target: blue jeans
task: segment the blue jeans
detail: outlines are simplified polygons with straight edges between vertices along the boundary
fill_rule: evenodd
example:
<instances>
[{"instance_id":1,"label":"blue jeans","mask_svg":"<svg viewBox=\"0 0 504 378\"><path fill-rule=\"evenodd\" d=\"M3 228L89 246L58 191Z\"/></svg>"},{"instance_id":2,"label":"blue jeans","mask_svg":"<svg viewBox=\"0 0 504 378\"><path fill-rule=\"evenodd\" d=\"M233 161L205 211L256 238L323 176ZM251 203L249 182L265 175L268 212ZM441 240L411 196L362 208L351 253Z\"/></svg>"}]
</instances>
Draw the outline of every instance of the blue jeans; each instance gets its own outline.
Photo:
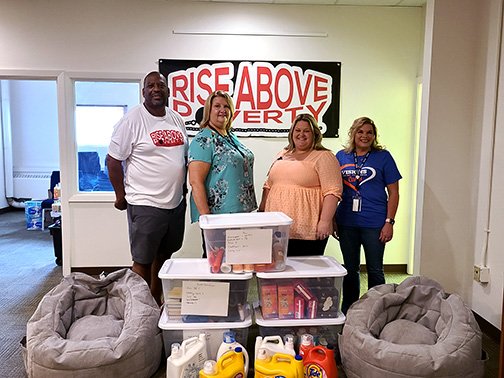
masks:
<instances>
[{"instance_id":1,"label":"blue jeans","mask_svg":"<svg viewBox=\"0 0 504 378\"><path fill-rule=\"evenodd\" d=\"M361 245L363 246L366 260L366 265L368 276L368 289L381 284L385 284L385 279L383 267L383 260L385 244L379 240L381 228L347 227L338 224L339 241L347 274L343 280L343 292L342 311L345 315L350 306L359 299L360 293L360 251Z\"/></svg>"}]
</instances>

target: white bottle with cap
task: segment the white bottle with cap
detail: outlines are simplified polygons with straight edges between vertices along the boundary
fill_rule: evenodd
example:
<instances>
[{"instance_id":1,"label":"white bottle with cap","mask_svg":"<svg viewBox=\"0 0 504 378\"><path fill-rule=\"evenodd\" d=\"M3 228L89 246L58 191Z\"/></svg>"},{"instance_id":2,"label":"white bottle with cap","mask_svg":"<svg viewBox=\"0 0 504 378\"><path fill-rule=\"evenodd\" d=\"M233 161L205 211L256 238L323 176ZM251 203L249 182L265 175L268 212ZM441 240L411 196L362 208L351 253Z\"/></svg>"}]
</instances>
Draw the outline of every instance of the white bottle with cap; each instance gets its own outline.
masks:
<instances>
[{"instance_id":1,"label":"white bottle with cap","mask_svg":"<svg viewBox=\"0 0 504 378\"><path fill-rule=\"evenodd\" d=\"M237 346L242 348L245 361L245 372L248 373L249 363L249 357L248 353L244 347L240 343L236 341L235 332L231 331L227 331L223 333L223 341L220 346L217 353L217 361L226 353L230 351L234 351Z\"/></svg>"},{"instance_id":2,"label":"white bottle with cap","mask_svg":"<svg viewBox=\"0 0 504 378\"><path fill-rule=\"evenodd\" d=\"M207 351L206 336L203 332L197 337L192 337L183 341L182 344L174 343L171 346L171 354L167 360L167 371L166 376L172 378L195 377L199 376L199 372L203 367L204 363L208 358Z\"/></svg>"},{"instance_id":3,"label":"white bottle with cap","mask_svg":"<svg viewBox=\"0 0 504 378\"><path fill-rule=\"evenodd\" d=\"M296 354L294 346L294 336L291 334L286 334L284 338L285 343L281 336L265 336L264 338L260 336L256 336L255 351L255 358L257 358L260 349L265 349L269 352L270 356L272 356L277 353L289 354L290 355L295 356Z\"/></svg>"}]
</instances>

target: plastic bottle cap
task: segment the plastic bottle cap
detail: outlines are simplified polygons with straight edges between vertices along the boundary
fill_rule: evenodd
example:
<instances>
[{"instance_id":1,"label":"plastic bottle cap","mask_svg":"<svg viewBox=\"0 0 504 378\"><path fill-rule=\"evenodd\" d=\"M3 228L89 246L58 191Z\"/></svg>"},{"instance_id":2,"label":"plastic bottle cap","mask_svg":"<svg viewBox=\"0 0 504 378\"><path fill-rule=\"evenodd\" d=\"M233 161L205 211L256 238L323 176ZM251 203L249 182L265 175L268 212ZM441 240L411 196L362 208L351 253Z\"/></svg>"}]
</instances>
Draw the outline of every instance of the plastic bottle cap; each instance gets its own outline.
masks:
<instances>
[{"instance_id":1,"label":"plastic bottle cap","mask_svg":"<svg viewBox=\"0 0 504 378\"><path fill-rule=\"evenodd\" d=\"M263 360L267 358L267 350L263 348L262 348L258 350L257 359L259 359Z\"/></svg>"},{"instance_id":2,"label":"plastic bottle cap","mask_svg":"<svg viewBox=\"0 0 504 378\"><path fill-rule=\"evenodd\" d=\"M236 353L241 353L242 352L242 348L240 347L236 347L235 350Z\"/></svg>"},{"instance_id":3,"label":"plastic bottle cap","mask_svg":"<svg viewBox=\"0 0 504 378\"><path fill-rule=\"evenodd\" d=\"M180 353L180 349L181 345L178 343L173 343L171 346L171 355L175 357Z\"/></svg>"},{"instance_id":4,"label":"plastic bottle cap","mask_svg":"<svg viewBox=\"0 0 504 378\"><path fill-rule=\"evenodd\" d=\"M303 334L301 337L301 344L304 345L311 345L313 342L313 336L310 334Z\"/></svg>"},{"instance_id":5,"label":"plastic bottle cap","mask_svg":"<svg viewBox=\"0 0 504 378\"><path fill-rule=\"evenodd\" d=\"M227 331L223 333L223 342L226 343L233 343L236 341L235 337L235 333L232 331Z\"/></svg>"},{"instance_id":6,"label":"plastic bottle cap","mask_svg":"<svg viewBox=\"0 0 504 378\"><path fill-rule=\"evenodd\" d=\"M333 344L328 344L326 348L329 349L334 349L335 348Z\"/></svg>"},{"instance_id":7,"label":"plastic bottle cap","mask_svg":"<svg viewBox=\"0 0 504 378\"><path fill-rule=\"evenodd\" d=\"M216 362L213 360L206 360L204 363L203 367L203 371L205 374L212 375L216 373Z\"/></svg>"},{"instance_id":8,"label":"plastic bottle cap","mask_svg":"<svg viewBox=\"0 0 504 378\"><path fill-rule=\"evenodd\" d=\"M299 361L303 359L304 358L300 355L296 355L295 358L298 362Z\"/></svg>"}]
</instances>

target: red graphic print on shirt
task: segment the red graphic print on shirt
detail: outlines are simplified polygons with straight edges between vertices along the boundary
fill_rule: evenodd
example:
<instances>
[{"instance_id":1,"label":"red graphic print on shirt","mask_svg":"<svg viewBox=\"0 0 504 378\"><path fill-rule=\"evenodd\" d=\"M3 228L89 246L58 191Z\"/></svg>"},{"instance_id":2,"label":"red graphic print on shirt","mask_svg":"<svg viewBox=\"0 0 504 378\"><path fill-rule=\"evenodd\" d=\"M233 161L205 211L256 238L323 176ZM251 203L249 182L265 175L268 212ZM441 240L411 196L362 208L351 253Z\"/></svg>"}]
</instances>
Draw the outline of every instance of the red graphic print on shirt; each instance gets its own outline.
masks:
<instances>
[{"instance_id":1,"label":"red graphic print on shirt","mask_svg":"<svg viewBox=\"0 0 504 378\"><path fill-rule=\"evenodd\" d=\"M150 135L153 142L156 146L165 147L170 147L179 146L184 144L184 137L181 131L173 130L158 130L151 133Z\"/></svg>"}]
</instances>

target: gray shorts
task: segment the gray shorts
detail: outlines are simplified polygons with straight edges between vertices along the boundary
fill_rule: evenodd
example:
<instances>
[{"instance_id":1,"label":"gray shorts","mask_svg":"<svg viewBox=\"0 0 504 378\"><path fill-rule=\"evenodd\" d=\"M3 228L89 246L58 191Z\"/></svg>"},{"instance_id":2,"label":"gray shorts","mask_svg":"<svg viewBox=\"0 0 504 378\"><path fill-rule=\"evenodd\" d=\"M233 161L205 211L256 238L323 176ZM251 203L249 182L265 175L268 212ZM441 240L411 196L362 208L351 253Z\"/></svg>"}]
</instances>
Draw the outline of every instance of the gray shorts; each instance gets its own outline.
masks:
<instances>
[{"instance_id":1,"label":"gray shorts","mask_svg":"<svg viewBox=\"0 0 504 378\"><path fill-rule=\"evenodd\" d=\"M172 253L180 249L183 241L185 225L186 202L185 197L180 204L174 209L163 209L147 206L127 205L128 224L129 228L130 247L133 261L142 264L152 264L157 254L163 258L167 259L171 257Z\"/></svg>"}]
</instances>

